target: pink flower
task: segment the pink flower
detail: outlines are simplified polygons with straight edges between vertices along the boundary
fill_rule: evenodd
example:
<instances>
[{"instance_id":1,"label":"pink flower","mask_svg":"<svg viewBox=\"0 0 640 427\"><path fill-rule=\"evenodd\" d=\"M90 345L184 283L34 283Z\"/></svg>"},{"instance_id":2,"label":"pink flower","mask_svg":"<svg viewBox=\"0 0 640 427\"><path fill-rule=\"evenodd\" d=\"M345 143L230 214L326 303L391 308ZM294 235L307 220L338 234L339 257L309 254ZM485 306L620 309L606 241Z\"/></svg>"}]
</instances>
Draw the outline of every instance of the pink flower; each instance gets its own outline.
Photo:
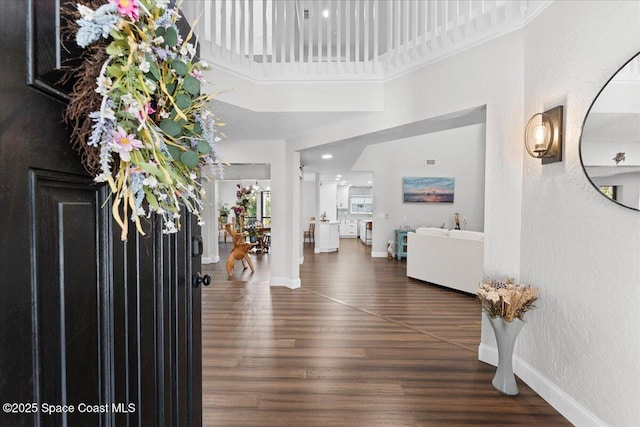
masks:
<instances>
[{"instance_id":1,"label":"pink flower","mask_svg":"<svg viewBox=\"0 0 640 427\"><path fill-rule=\"evenodd\" d=\"M142 109L137 112L138 118L141 123L144 122L147 117L151 114L155 113L155 111L151 105L151 102L146 102Z\"/></svg>"},{"instance_id":2,"label":"pink flower","mask_svg":"<svg viewBox=\"0 0 640 427\"><path fill-rule=\"evenodd\" d=\"M143 148L143 144L141 140L135 139L135 134L128 134L122 127L118 126L117 130L115 133L112 141L115 149L119 154L122 160L126 161L130 161L130 152L136 149Z\"/></svg>"},{"instance_id":3,"label":"pink flower","mask_svg":"<svg viewBox=\"0 0 640 427\"><path fill-rule=\"evenodd\" d=\"M110 0L110 2L118 7L118 13L123 17L127 17L135 22L139 19L139 13L138 0Z\"/></svg>"},{"instance_id":4,"label":"pink flower","mask_svg":"<svg viewBox=\"0 0 640 427\"><path fill-rule=\"evenodd\" d=\"M199 70L196 69L191 72L190 71L190 75L196 79L201 83L203 83L202 72Z\"/></svg>"}]
</instances>

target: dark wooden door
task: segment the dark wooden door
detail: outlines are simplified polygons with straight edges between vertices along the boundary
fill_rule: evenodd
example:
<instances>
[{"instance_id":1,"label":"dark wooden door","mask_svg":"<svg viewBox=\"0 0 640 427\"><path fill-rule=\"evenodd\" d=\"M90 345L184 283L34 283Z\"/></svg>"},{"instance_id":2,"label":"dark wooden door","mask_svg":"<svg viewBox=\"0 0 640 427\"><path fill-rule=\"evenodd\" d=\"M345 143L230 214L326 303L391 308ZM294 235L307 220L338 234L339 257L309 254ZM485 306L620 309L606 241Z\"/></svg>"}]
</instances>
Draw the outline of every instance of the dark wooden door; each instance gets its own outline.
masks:
<instances>
[{"instance_id":1,"label":"dark wooden door","mask_svg":"<svg viewBox=\"0 0 640 427\"><path fill-rule=\"evenodd\" d=\"M200 265L198 227L187 215L181 233L163 236L159 223L147 223L147 236L140 237L131 232L127 243L119 241L119 229L111 220L107 188L95 185L82 169L78 155L68 146L69 133L61 122L65 89L57 84L60 53L56 29L59 0L0 0L0 258L0 405L0 426L63 425L76 426L129 425L186 426L201 425L201 368L200 289L192 286L192 277Z\"/></svg>"}]
</instances>

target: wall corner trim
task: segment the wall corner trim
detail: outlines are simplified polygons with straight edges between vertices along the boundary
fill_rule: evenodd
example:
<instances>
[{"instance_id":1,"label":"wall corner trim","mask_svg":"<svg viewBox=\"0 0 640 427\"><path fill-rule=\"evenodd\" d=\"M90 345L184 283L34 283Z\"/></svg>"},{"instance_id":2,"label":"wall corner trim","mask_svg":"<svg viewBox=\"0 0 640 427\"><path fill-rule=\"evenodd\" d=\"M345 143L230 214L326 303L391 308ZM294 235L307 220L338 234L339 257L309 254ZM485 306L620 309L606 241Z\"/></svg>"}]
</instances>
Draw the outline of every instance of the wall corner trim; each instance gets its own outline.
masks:
<instances>
[{"instance_id":1,"label":"wall corner trim","mask_svg":"<svg viewBox=\"0 0 640 427\"><path fill-rule=\"evenodd\" d=\"M542 374L527 363L515 355L513 359L514 371L518 377L570 422L574 425L600 427L608 425L577 402L570 396ZM498 361L498 355L496 347L489 346L481 343L478 349L478 360L496 366Z\"/></svg>"}]
</instances>

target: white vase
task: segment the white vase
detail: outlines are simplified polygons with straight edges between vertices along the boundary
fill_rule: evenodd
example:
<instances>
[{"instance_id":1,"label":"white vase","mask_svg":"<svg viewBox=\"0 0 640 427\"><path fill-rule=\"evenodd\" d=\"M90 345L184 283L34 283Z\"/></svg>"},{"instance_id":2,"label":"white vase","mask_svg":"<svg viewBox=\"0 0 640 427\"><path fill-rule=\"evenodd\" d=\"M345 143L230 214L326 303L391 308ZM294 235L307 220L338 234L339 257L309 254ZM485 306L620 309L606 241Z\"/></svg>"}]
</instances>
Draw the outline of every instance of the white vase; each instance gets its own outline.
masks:
<instances>
[{"instance_id":1,"label":"white vase","mask_svg":"<svg viewBox=\"0 0 640 427\"><path fill-rule=\"evenodd\" d=\"M500 317L492 318L486 314L494 331L498 350L498 364L495 375L492 381L494 388L507 395L518 395L518 389L514 374L512 361L514 345L518 335L525 323L519 319L515 319L511 322L506 321Z\"/></svg>"}]
</instances>

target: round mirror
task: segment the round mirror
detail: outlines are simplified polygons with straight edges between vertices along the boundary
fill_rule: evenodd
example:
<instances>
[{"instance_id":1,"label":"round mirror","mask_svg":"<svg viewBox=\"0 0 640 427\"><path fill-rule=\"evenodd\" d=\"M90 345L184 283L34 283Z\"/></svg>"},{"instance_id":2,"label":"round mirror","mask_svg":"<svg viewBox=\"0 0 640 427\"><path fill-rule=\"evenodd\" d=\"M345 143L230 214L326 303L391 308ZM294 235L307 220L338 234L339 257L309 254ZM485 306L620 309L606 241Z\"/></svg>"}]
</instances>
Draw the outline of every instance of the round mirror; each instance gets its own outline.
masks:
<instances>
[{"instance_id":1,"label":"round mirror","mask_svg":"<svg viewBox=\"0 0 640 427\"><path fill-rule=\"evenodd\" d=\"M594 186L605 196L619 204L632 209L640 210L640 53L623 66L608 82L600 92L591 106L584 123L580 144L580 157L586 174Z\"/></svg>"}]
</instances>

